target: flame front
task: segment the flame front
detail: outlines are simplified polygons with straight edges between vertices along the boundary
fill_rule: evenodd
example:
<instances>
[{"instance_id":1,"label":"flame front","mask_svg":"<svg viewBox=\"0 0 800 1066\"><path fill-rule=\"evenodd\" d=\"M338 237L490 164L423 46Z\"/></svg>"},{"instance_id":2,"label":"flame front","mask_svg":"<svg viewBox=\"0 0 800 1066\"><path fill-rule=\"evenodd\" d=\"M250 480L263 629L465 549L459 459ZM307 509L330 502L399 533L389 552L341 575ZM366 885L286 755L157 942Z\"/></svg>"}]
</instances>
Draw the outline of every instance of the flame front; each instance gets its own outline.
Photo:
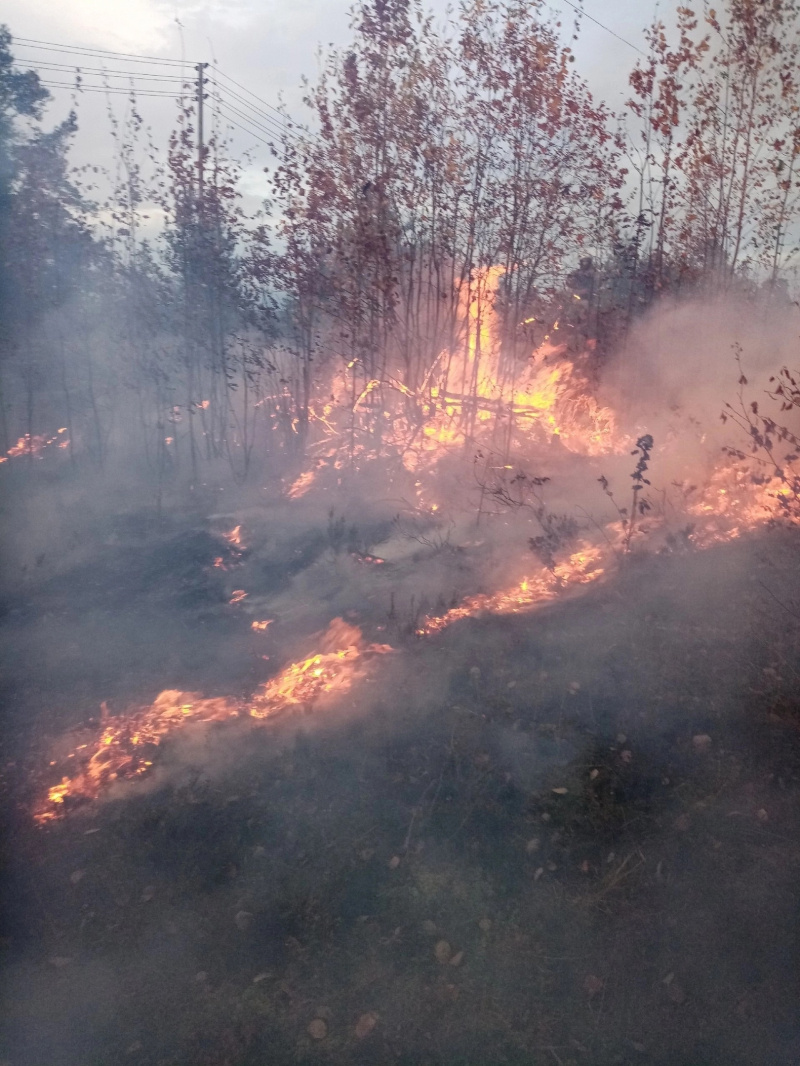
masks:
<instances>
[{"instance_id":1,"label":"flame front","mask_svg":"<svg viewBox=\"0 0 800 1066\"><path fill-rule=\"evenodd\" d=\"M104 788L116 781L132 778L147 773L152 764L149 754L168 735L189 722L223 721L236 716L240 712L237 702L227 697L205 698L196 693L165 689L152 704L130 715L113 718L104 717L101 735L93 744L81 744L66 760L80 767L79 771L63 778L59 783L48 790L47 799L33 815L37 823L43 824L59 817L64 811L68 802L79 803L96 798Z\"/></svg>"},{"instance_id":2,"label":"flame front","mask_svg":"<svg viewBox=\"0 0 800 1066\"><path fill-rule=\"evenodd\" d=\"M502 427L507 456L496 469L510 470L508 453L527 442L553 443L580 455L595 456L629 449L629 440L618 432L613 412L597 403L584 372L549 335L527 361L523 372L503 354L495 307L503 270L492 268L478 275L463 315L466 333L459 352L441 354L416 392L399 382L370 379L355 400L343 401L341 409L373 428L380 417L380 441L394 450L408 470L425 473L466 441L482 447L482 430L491 444L498 425ZM233 697L210 698L174 690L163 691L151 705L119 719L104 716L100 736L69 754L69 774L52 786L34 816L41 825L58 817L73 803L94 799L109 783L146 774L153 761L148 757L163 738L189 722L214 722L244 716L256 721L346 694L364 675L372 657L392 650L388 645L366 644L359 628L334 618L314 654L290 664L262 685L247 702ZM645 532L664 545L670 541L664 509L645 518L636 513L636 494L628 509L615 505L620 517L598 530L602 543L585 543L566 557L499 591L472 595L441 615L426 618L416 632L421 636L433 635L463 619L484 613L511 614L529 611L571 590L601 580L615 557L631 550ZM791 493L780 471L771 477L757 476L746 462L724 461L712 473L703 487L681 487L686 541L699 548L726 541L784 516L792 520ZM289 485L285 495L292 500L303 497L315 483L317 470L340 471L345 464L372 454L352 434L337 427L334 406L325 402L311 420L323 431L324 455ZM36 454L59 438L24 438L4 456ZM231 562L244 553L241 524L224 534ZM385 560L365 552L353 552L357 561L380 567ZM248 592L236 588L228 602L241 605ZM253 632L264 632L272 620L252 620ZM400 405L391 410L386 395L400 397ZM227 569L225 557L217 556L213 567ZM439 503L428 503L425 514L436 514ZM426 481L415 481L419 500ZM345 382L339 394L348 395Z\"/></svg>"},{"instance_id":3,"label":"flame front","mask_svg":"<svg viewBox=\"0 0 800 1066\"><path fill-rule=\"evenodd\" d=\"M206 698L196 693L173 690L164 690L151 705L124 716L109 717L104 709L101 734L93 743L81 744L63 760L73 772L48 789L46 799L34 810L34 820L41 825L57 820L69 807L81 805L96 798L112 783L145 775L153 764L150 754L165 738L189 723L221 722L244 716L257 720L268 718L286 710L315 703L324 695L339 695L347 691L363 672L364 665L372 656L392 651L388 645L365 644L361 630L337 618L332 621L322 638L320 651L306 659L290 664L261 687L249 702L230 697Z\"/></svg>"},{"instance_id":4,"label":"flame front","mask_svg":"<svg viewBox=\"0 0 800 1066\"><path fill-rule=\"evenodd\" d=\"M416 631L421 636L441 631L457 621L483 613L504 614L525 612L554 599L568 588L593 582L602 577L604 572L604 551L597 547L587 546L571 555L565 563L556 566L552 571L544 568L540 573L530 578L526 577L517 584L493 594L479 594L465 599L463 603L440 616L431 617Z\"/></svg>"}]
</instances>

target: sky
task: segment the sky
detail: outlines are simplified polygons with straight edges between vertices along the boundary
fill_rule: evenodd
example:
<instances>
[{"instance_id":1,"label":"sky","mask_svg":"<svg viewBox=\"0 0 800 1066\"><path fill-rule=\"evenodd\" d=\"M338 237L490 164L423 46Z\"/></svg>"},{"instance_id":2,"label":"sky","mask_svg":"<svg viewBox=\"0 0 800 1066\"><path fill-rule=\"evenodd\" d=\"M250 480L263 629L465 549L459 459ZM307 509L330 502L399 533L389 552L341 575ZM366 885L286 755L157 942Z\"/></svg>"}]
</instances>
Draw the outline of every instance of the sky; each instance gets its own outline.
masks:
<instances>
[{"instance_id":1,"label":"sky","mask_svg":"<svg viewBox=\"0 0 800 1066\"><path fill-rule=\"evenodd\" d=\"M185 72L190 75L193 62L215 61L220 71L239 84L220 79L235 95L227 96L227 117L238 124L229 133L235 152L252 152L246 180L248 193L257 198L264 183L263 168L271 160L265 134L277 117L271 109L284 100L291 115L303 119L301 82L304 75L313 81L318 68L318 49L345 44L350 37L347 0L203 0L40 0L5 0L1 17L15 37L79 48L99 49L186 61ZM606 30L585 18L576 51L577 65L596 96L619 109L628 95L627 76L638 56L631 44L642 47L642 31L651 20L656 6L649 0L583 0L586 13L604 23ZM138 85L165 92L179 83L156 81L154 76L178 77L182 68L126 61L123 57L91 58L15 41L14 50L21 65L37 67L44 79L71 82L73 75L67 70L44 69L43 64L76 63L136 72ZM83 93L79 104L80 129L75 149L75 162L111 165L113 151L106 112L109 100L100 93ZM174 118L174 102L166 96L140 97L140 111L153 129L155 143L165 143ZM69 112L70 90L51 88L54 100L49 113L53 121ZM573 22L574 11L562 0L551 0L551 9L563 18L566 33ZM448 0L427 0L427 6L439 17L444 17ZM126 97L123 93L110 98L118 115L125 113ZM679 0L667 0L660 8L663 18ZM119 77L112 83L123 89L127 78Z\"/></svg>"}]
</instances>

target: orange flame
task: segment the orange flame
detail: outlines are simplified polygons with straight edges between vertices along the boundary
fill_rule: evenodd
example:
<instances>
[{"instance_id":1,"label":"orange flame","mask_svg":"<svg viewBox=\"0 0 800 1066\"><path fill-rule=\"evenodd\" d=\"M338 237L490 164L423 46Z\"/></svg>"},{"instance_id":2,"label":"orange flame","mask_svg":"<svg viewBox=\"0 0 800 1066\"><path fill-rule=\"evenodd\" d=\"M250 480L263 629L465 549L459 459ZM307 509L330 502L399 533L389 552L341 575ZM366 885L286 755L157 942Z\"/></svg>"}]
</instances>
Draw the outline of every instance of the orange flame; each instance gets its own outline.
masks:
<instances>
[{"instance_id":1,"label":"orange flame","mask_svg":"<svg viewBox=\"0 0 800 1066\"><path fill-rule=\"evenodd\" d=\"M315 479L315 475L314 471L306 471L299 476L289 487L286 494L289 499L298 499L305 495L309 490Z\"/></svg>"},{"instance_id":2,"label":"orange flame","mask_svg":"<svg viewBox=\"0 0 800 1066\"><path fill-rule=\"evenodd\" d=\"M383 644L365 644L360 629L347 623L342 618L335 618L321 639L320 653L290 665L274 678L267 682L252 700L249 714L256 718L265 718L294 705L312 703L324 695L340 695L349 690L356 679L363 676L364 659L376 654L384 654L394 651L391 646Z\"/></svg>"},{"instance_id":3,"label":"orange flame","mask_svg":"<svg viewBox=\"0 0 800 1066\"><path fill-rule=\"evenodd\" d=\"M69 439L63 436L67 431L66 427L62 427L57 430L57 433L49 438L43 435L37 435L25 434L19 438L16 444L9 448L5 455L0 457L0 463L5 462L9 459L26 455L36 458L40 458L44 450L49 446L55 443L57 447L63 449L69 446Z\"/></svg>"},{"instance_id":4,"label":"orange flame","mask_svg":"<svg viewBox=\"0 0 800 1066\"><path fill-rule=\"evenodd\" d=\"M234 717L238 712L237 702L228 698L205 698L196 693L165 689L151 705L127 717L109 718L103 715L103 730L89 756L81 753L81 748L88 750L88 745L83 745L67 757L76 759L81 769L70 777L64 776L60 782L48 790L47 799L33 815L39 825L53 820L63 814L67 799L77 802L95 799L103 789L117 780L128 779L145 774L153 764L146 756L150 747L158 746L166 735L190 721L199 722L218 721Z\"/></svg>"},{"instance_id":5,"label":"orange flame","mask_svg":"<svg viewBox=\"0 0 800 1066\"><path fill-rule=\"evenodd\" d=\"M242 547L243 545L241 534L241 525L236 525L231 531L223 534L224 539L230 544L235 547Z\"/></svg>"},{"instance_id":6,"label":"orange flame","mask_svg":"<svg viewBox=\"0 0 800 1066\"><path fill-rule=\"evenodd\" d=\"M554 599L567 588L592 583L603 576L604 568L600 565L604 558L604 551L597 547L587 546L571 555L565 563L558 565L552 570L544 569L533 577L525 578L518 584L493 594L479 594L468 598L460 605L451 609L441 616L428 618L423 626L417 630L418 635L428 635L442 630L459 620L486 612L502 614L525 612Z\"/></svg>"},{"instance_id":7,"label":"orange flame","mask_svg":"<svg viewBox=\"0 0 800 1066\"><path fill-rule=\"evenodd\" d=\"M76 806L94 799L113 782L137 777L147 773L153 764L148 755L166 737L188 723L220 722L247 715L256 720L265 719L292 708L314 703L322 697L343 694L364 671L364 661L374 655L393 651L388 645L365 644L361 630L337 618L332 621L320 640L320 652L306 659L290 664L261 687L247 704L233 697L206 698L196 693L164 690L151 705L125 716L109 718L104 705L100 735L93 745L81 744L67 756L79 769L48 789L46 799L34 810L34 819L40 825L57 820L72 805Z\"/></svg>"}]
</instances>

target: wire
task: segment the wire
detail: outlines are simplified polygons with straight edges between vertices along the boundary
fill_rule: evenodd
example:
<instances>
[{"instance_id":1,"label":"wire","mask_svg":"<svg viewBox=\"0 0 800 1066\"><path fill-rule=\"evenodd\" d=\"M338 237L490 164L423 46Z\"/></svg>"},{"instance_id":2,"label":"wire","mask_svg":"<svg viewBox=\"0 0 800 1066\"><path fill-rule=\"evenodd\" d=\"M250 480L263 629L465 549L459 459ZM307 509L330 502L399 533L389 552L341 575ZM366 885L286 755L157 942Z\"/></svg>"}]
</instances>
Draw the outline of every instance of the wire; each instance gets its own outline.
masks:
<instances>
[{"instance_id":1,"label":"wire","mask_svg":"<svg viewBox=\"0 0 800 1066\"><path fill-rule=\"evenodd\" d=\"M270 114L262 109L258 108L226 85L221 85L217 82L213 82L219 91L223 92L234 99L243 106L250 109L255 114L266 121L272 122L277 124L278 120ZM286 117L281 115L280 120L284 127L288 129L288 123Z\"/></svg>"},{"instance_id":2,"label":"wire","mask_svg":"<svg viewBox=\"0 0 800 1066\"><path fill-rule=\"evenodd\" d=\"M105 55L158 64L183 66L192 65L189 61L167 58L162 58L133 53L118 52L90 47L78 48L57 43L14 36L12 40L14 44L21 44L35 49L48 50L87 55Z\"/></svg>"},{"instance_id":3,"label":"wire","mask_svg":"<svg viewBox=\"0 0 800 1066\"><path fill-rule=\"evenodd\" d=\"M176 73L172 75L102 66L81 67L77 62L59 62L54 58L47 63L31 59L25 61L43 71L51 72L49 78L40 79L42 85L48 88L71 90L76 93L91 93L175 99L185 94L173 90L153 87L151 83L179 83L191 91L190 77ZM215 65L211 68L215 76L233 85L263 106L259 106L228 86L215 81L217 114L237 129L270 148L274 147L273 140L280 141L292 136L286 115ZM67 56L84 57L104 62L106 57L125 60L127 64L152 64L181 69L193 68L197 65L187 61L88 47L78 47L39 39L13 37L14 44L28 50L50 52ZM106 79L130 78L132 83L128 86L97 84L99 78ZM80 81L66 82L56 79L74 71ZM135 84L136 80L148 79L143 88Z\"/></svg>"},{"instance_id":4,"label":"wire","mask_svg":"<svg viewBox=\"0 0 800 1066\"><path fill-rule=\"evenodd\" d=\"M187 75L170 75L108 67L80 66L76 63L43 62L26 60L39 69L57 74L75 71L82 76L79 90L88 91L130 92L128 88L123 89L114 85L101 87L86 81L83 75L116 79L127 77L158 82L189 83ZM282 137L288 124L285 116L276 108L228 75L215 65L213 70L216 75L237 86L254 99L265 105L267 112L226 85L217 87L251 112L252 116L229 104L230 108L243 119L270 135L278 131ZM79 48L48 41L15 37L14 42L28 48L45 50L68 55L87 56L96 60L107 55L121 57L131 61L146 63L163 63L168 65L186 67L195 65L187 62L144 56L139 54L115 52L105 49ZM73 87L61 82L51 80L48 85L55 88ZM157 95L156 91L136 88L140 95Z\"/></svg>"},{"instance_id":5,"label":"wire","mask_svg":"<svg viewBox=\"0 0 800 1066\"><path fill-rule=\"evenodd\" d=\"M54 71L58 73L69 73L74 71L76 74L93 76L98 75L103 75L111 77L123 77L128 76L164 82L185 82L193 80L188 77L182 77L178 75L162 75L143 72L114 70L106 67L90 67L73 64L63 64L57 63L51 64L38 62L34 64L37 69Z\"/></svg>"},{"instance_id":6,"label":"wire","mask_svg":"<svg viewBox=\"0 0 800 1066\"><path fill-rule=\"evenodd\" d=\"M648 55L641 48L624 38L594 17L586 12L583 8L571 2L571 0L560 0L565 4L581 15L585 17L626 45L642 55Z\"/></svg>"},{"instance_id":7,"label":"wire","mask_svg":"<svg viewBox=\"0 0 800 1066\"><path fill-rule=\"evenodd\" d=\"M72 82L59 82L40 79L40 84L49 88L61 88L68 89L78 92L91 92L129 95L134 94L138 96L156 97L176 99L178 94L171 92L158 90L138 89L134 86L128 88L108 86L95 86Z\"/></svg>"},{"instance_id":8,"label":"wire","mask_svg":"<svg viewBox=\"0 0 800 1066\"><path fill-rule=\"evenodd\" d=\"M276 135L283 138L288 132L283 128L267 125L266 122L262 123L252 118L237 108L224 98L220 97L218 102L222 104L240 118L248 122L257 129L269 135Z\"/></svg>"},{"instance_id":9,"label":"wire","mask_svg":"<svg viewBox=\"0 0 800 1066\"><path fill-rule=\"evenodd\" d=\"M241 89L279 116L284 123L286 119L280 110L260 97L228 75L218 67L214 66L216 73ZM232 92L232 90L227 91Z\"/></svg>"},{"instance_id":10,"label":"wire","mask_svg":"<svg viewBox=\"0 0 800 1066\"><path fill-rule=\"evenodd\" d=\"M240 124L217 108L211 111L224 121L237 128L244 133L258 141L262 144L271 149L275 148L274 144L257 135Z\"/></svg>"},{"instance_id":11,"label":"wire","mask_svg":"<svg viewBox=\"0 0 800 1066\"><path fill-rule=\"evenodd\" d=\"M226 117L234 123L237 119L246 123L251 132L255 131L260 135L264 135L269 138L272 138L274 142L278 142L282 141L284 137L283 133L258 125L251 120L234 109L231 114L230 105L223 101L218 100L217 105L223 108ZM237 118L233 118L234 114Z\"/></svg>"}]
</instances>

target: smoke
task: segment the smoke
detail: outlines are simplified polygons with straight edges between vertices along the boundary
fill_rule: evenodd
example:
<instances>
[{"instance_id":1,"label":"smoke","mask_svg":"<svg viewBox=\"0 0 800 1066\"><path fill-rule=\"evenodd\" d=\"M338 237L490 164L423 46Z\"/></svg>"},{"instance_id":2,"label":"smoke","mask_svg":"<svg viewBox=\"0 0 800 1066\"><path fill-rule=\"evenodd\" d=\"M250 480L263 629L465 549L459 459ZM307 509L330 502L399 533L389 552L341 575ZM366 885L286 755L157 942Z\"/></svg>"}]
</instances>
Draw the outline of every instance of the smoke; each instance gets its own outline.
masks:
<instances>
[{"instance_id":1,"label":"smoke","mask_svg":"<svg viewBox=\"0 0 800 1066\"><path fill-rule=\"evenodd\" d=\"M3 972L14 1019L2 1034L3 1052L14 1066L87 1061L295 1061L326 1047L334 1061L409 1059L482 1063L542 1044L597 1062L643 1045L655 1062L785 1061L799 1034L787 996L793 968L772 926L789 929L796 869L774 853L774 834L796 835L792 687L798 674L793 542L780 532L700 550L666 548L663 508L622 560L620 517L597 481L606 476L619 504L629 507L636 436L653 434L649 497L713 470L735 430L719 422L720 409L737 395L736 344L754 390L791 357L795 312L767 320L723 304L677 304L643 320L602 376L603 400L621 412L617 452L585 456L534 433L503 463L475 441L463 441L421 472L381 456L354 472L316 461L307 494L287 497L298 470L268 471L244 485L209 463L198 487L177 479L155 500L149 469L125 458L101 477L30 462L14 487L19 506L4 512L8 719L19 813L12 821L17 858L6 873L13 956ZM289 664L375 642L394 650L359 662L353 683L275 717L188 725L165 737L142 778L112 782L96 799L42 830L30 825L30 809L46 791L48 766L103 736L102 702L116 722L170 688L247 703ZM557 570L584 541L603 553L595 582L570 587ZM554 595L536 606L520 592L523 580L547 582ZM419 630L472 598L479 604L435 633ZM518 590L521 601L497 613L480 596ZM774 1021L757 1029L749 1020L768 1003ZM755 872L771 862L769 884Z\"/></svg>"},{"instance_id":2,"label":"smoke","mask_svg":"<svg viewBox=\"0 0 800 1066\"><path fill-rule=\"evenodd\" d=\"M704 433L716 433L723 402L735 402L739 372L736 353L740 353L742 370L751 380L752 387L760 394L767 387L769 378L796 359L800 312L794 304L749 301L728 296L715 299L663 301L632 325L627 345L612 358L603 379L622 408L638 424L664 425L664 420L677 415L698 421Z\"/></svg>"}]
</instances>

